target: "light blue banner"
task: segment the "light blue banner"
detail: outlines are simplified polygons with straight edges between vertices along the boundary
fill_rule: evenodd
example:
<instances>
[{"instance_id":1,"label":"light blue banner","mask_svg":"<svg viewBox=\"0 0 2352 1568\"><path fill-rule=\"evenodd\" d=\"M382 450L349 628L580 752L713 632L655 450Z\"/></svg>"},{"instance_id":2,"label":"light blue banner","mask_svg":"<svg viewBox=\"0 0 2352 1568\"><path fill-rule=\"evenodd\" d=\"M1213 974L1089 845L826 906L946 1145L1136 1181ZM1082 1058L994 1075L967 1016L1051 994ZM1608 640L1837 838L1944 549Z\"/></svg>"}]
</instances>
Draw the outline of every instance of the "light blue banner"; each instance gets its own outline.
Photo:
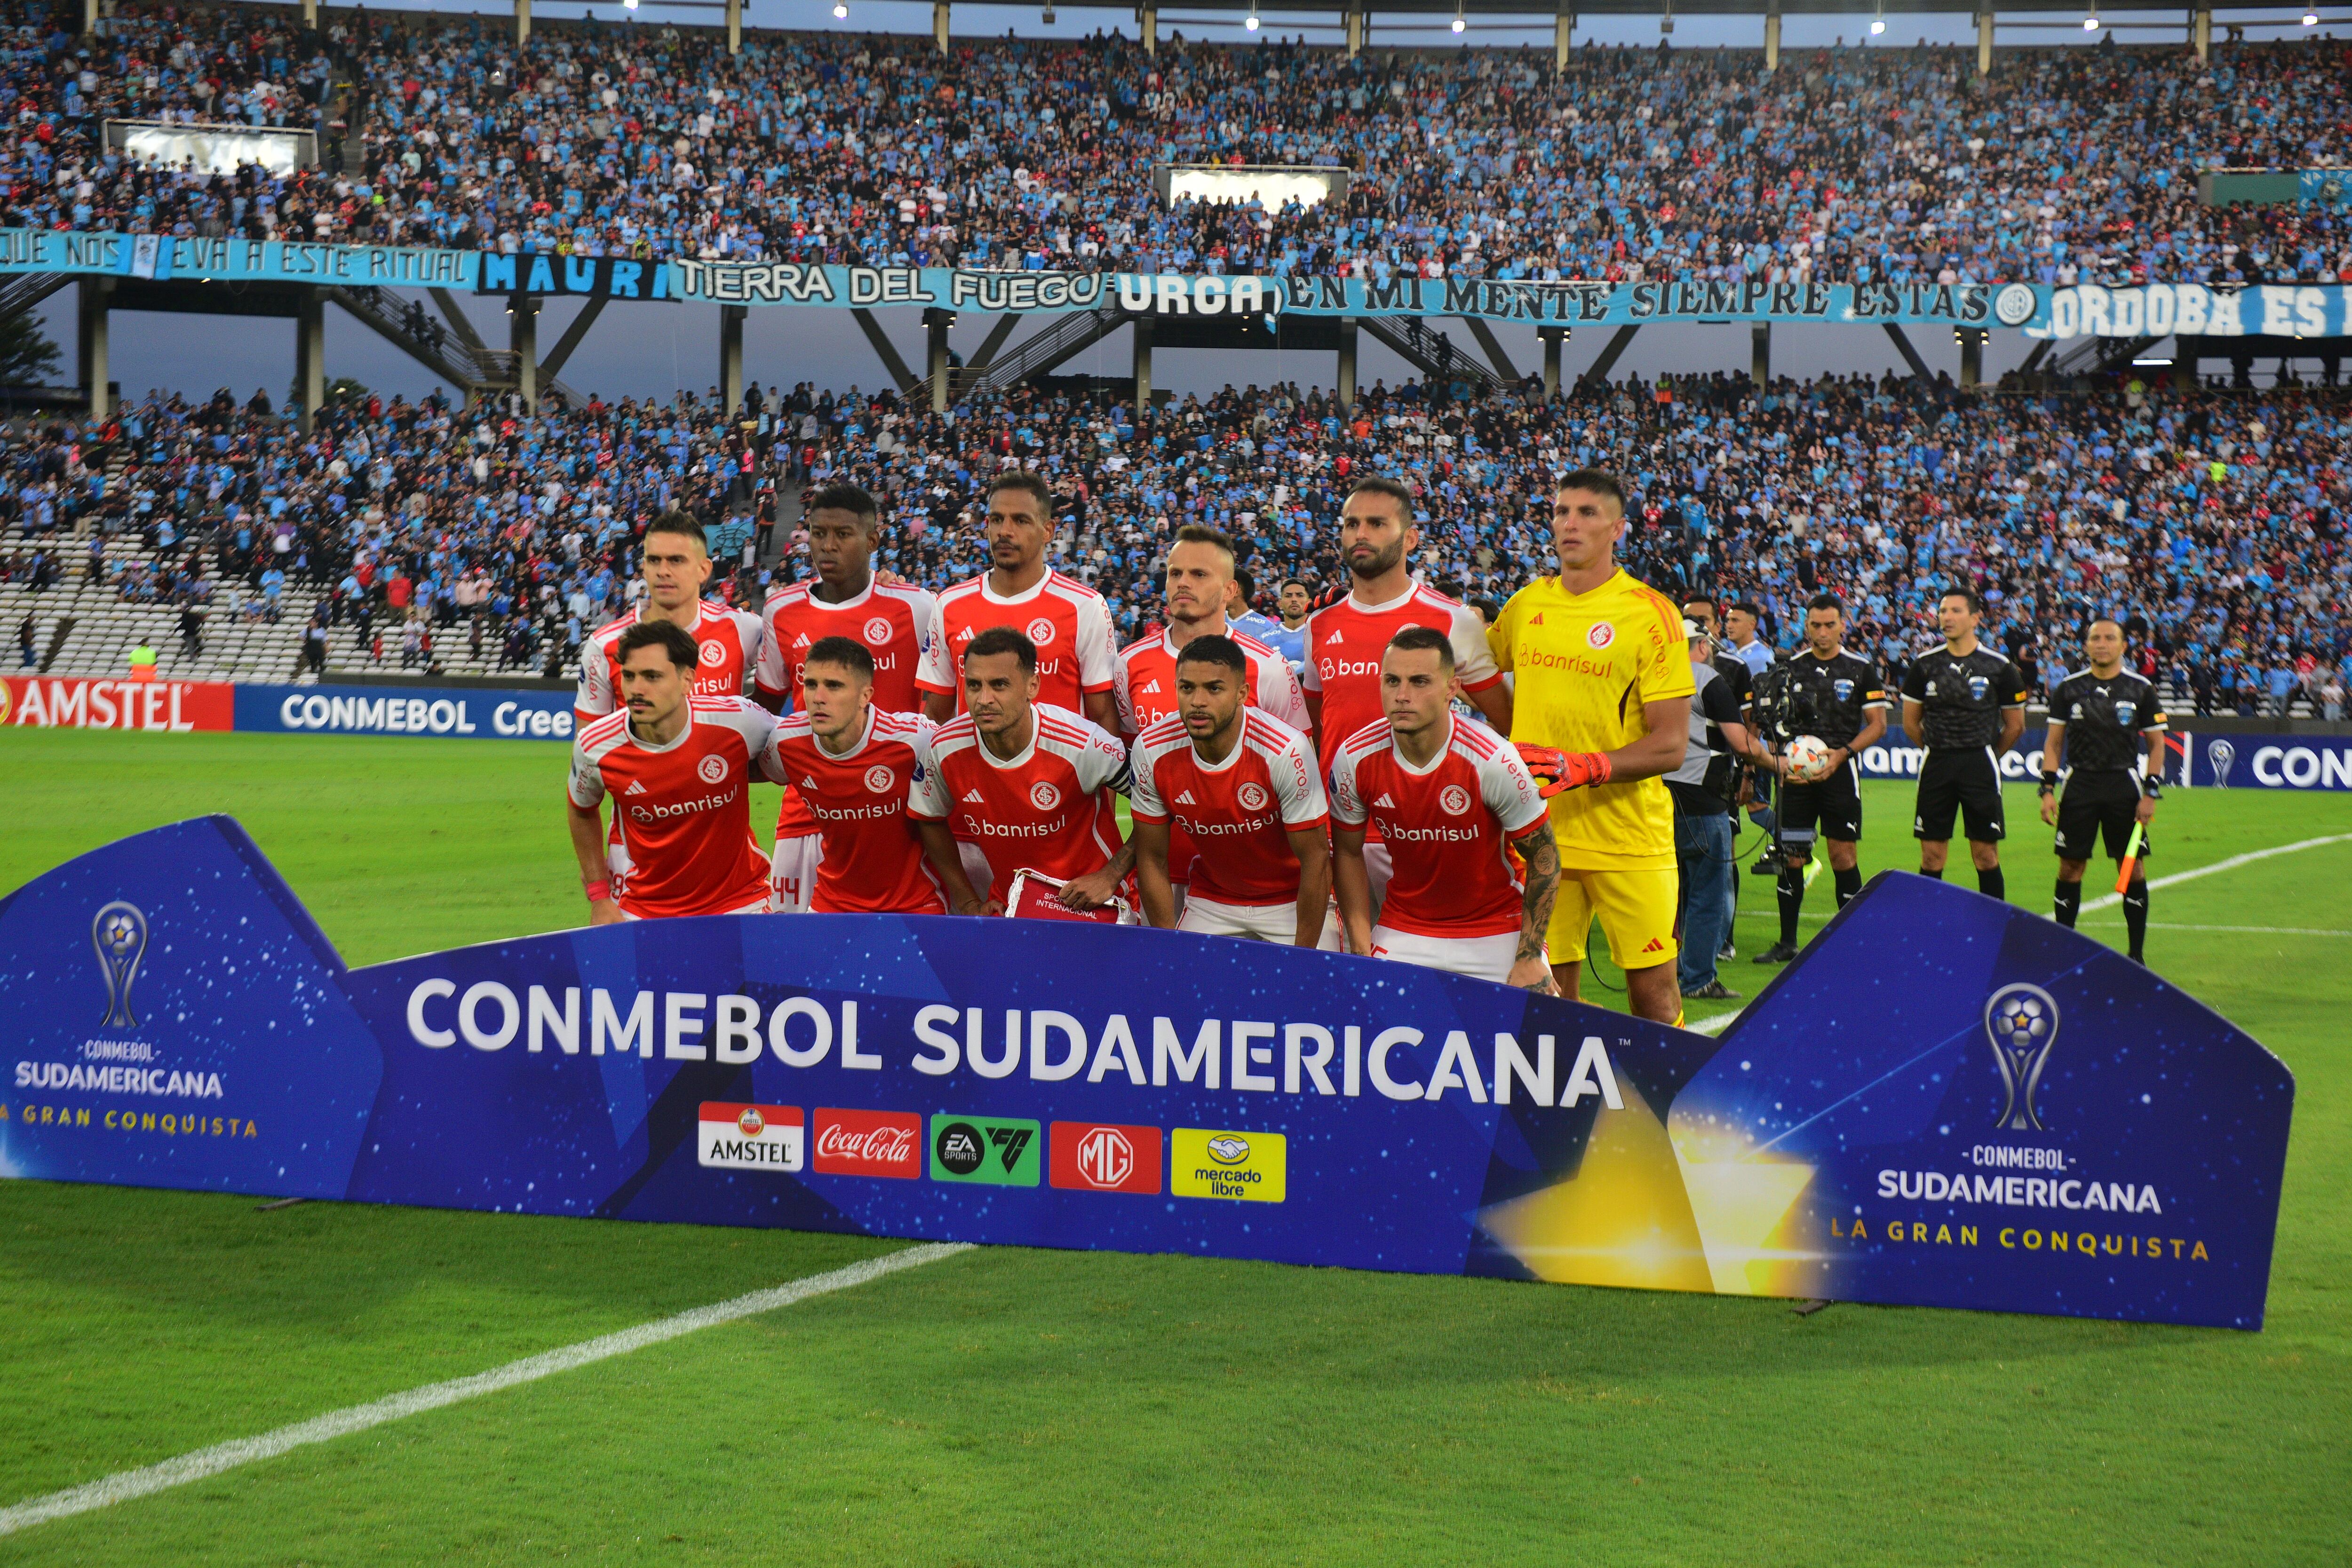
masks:
<instances>
[{"instance_id":1,"label":"light blue banner","mask_svg":"<svg viewBox=\"0 0 2352 1568\"><path fill-rule=\"evenodd\" d=\"M419 247L364 247L236 238L186 238L0 228L0 274L74 274L128 277L162 281L275 281L325 286L395 284L472 289L482 259L479 252Z\"/></svg>"}]
</instances>

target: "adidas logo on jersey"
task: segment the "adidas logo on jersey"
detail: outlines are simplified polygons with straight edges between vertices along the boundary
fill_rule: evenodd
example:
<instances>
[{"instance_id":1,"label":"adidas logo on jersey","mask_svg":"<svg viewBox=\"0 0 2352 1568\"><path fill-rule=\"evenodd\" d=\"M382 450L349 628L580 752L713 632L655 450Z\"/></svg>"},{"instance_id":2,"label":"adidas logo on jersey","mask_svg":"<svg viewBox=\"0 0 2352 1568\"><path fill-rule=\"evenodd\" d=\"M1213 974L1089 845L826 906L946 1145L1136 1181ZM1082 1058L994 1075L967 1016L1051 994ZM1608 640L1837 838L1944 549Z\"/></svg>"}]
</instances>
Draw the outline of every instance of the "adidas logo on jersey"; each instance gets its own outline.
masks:
<instances>
[{"instance_id":1,"label":"adidas logo on jersey","mask_svg":"<svg viewBox=\"0 0 2352 1568\"><path fill-rule=\"evenodd\" d=\"M1391 796L1384 792L1382 795L1377 798L1372 804L1377 806L1385 808L1395 809L1395 804Z\"/></svg>"},{"instance_id":2,"label":"adidas logo on jersey","mask_svg":"<svg viewBox=\"0 0 2352 1568\"><path fill-rule=\"evenodd\" d=\"M1661 939L1654 937L1642 951L1645 953L1654 952L1664 952L1664 945Z\"/></svg>"},{"instance_id":3,"label":"adidas logo on jersey","mask_svg":"<svg viewBox=\"0 0 2352 1568\"><path fill-rule=\"evenodd\" d=\"M1530 627L1544 625L1542 612L1538 612L1528 623Z\"/></svg>"},{"instance_id":4,"label":"adidas logo on jersey","mask_svg":"<svg viewBox=\"0 0 2352 1568\"><path fill-rule=\"evenodd\" d=\"M976 788L967 792L961 798L962 803L972 804L985 804L982 795Z\"/></svg>"},{"instance_id":5,"label":"adidas logo on jersey","mask_svg":"<svg viewBox=\"0 0 2352 1568\"><path fill-rule=\"evenodd\" d=\"M803 633L797 637L792 646L795 648L804 648L811 646L811 638Z\"/></svg>"},{"instance_id":6,"label":"adidas logo on jersey","mask_svg":"<svg viewBox=\"0 0 2352 1568\"><path fill-rule=\"evenodd\" d=\"M1326 646L1339 646L1344 640L1344 634L1343 629L1335 627L1330 637L1327 639Z\"/></svg>"},{"instance_id":7,"label":"adidas logo on jersey","mask_svg":"<svg viewBox=\"0 0 2352 1568\"><path fill-rule=\"evenodd\" d=\"M629 795L636 795L647 793L642 781L634 781L624 794Z\"/></svg>"},{"instance_id":8,"label":"adidas logo on jersey","mask_svg":"<svg viewBox=\"0 0 2352 1568\"><path fill-rule=\"evenodd\" d=\"M1155 679L1137 689L1136 695L1155 695L1162 693L1160 683Z\"/></svg>"},{"instance_id":9,"label":"adidas logo on jersey","mask_svg":"<svg viewBox=\"0 0 2352 1568\"><path fill-rule=\"evenodd\" d=\"M813 777L805 775L800 783L803 788L814 790L818 787Z\"/></svg>"},{"instance_id":10,"label":"adidas logo on jersey","mask_svg":"<svg viewBox=\"0 0 2352 1568\"><path fill-rule=\"evenodd\" d=\"M1173 804L1178 804L1190 805L1198 805L1192 794L1188 790L1176 796Z\"/></svg>"}]
</instances>

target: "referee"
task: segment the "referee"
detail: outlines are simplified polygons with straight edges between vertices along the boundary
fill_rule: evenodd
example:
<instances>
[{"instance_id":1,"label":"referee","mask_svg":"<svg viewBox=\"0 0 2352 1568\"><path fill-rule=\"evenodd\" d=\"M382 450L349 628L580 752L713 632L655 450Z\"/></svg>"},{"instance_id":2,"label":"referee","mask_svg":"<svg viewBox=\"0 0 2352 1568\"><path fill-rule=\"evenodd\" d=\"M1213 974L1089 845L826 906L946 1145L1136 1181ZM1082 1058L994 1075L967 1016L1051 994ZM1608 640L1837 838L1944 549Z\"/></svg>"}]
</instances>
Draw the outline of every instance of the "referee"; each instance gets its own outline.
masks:
<instances>
[{"instance_id":1,"label":"referee","mask_svg":"<svg viewBox=\"0 0 2352 1568\"><path fill-rule=\"evenodd\" d=\"M1885 734L1888 703L1875 662L1843 649L1844 617L1842 601L1825 593L1808 601L1805 627L1806 647L1780 667L1782 685L1774 708L1772 741L1780 751L1800 735L1811 735L1830 748L1826 770L1811 779L1790 779L1785 757L1774 756L1770 770L1780 778L1780 843L1784 860L1778 879L1780 942L1754 959L1759 963L1786 963L1797 955L1799 924L1815 833L1827 841L1827 857L1834 877L1836 908L1843 909L1861 889L1857 854L1863 817L1856 755Z\"/></svg>"},{"instance_id":2,"label":"referee","mask_svg":"<svg viewBox=\"0 0 2352 1568\"><path fill-rule=\"evenodd\" d=\"M2089 666L2064 678L2052 694L2040 791L2042 820L2056 826L2055 848L2060 863L2054 898L2054 918L2069 929L2076 925L2084 873L2103 836L2109 857L2121 862L2135 824L2142 826L2141 859L2150 854L2145 826L2152 822L2160 793L2166 719L2153 684L2123 667L2125 637L2118 622L2104 616L2090 623L2084 646ZM2132 961L2142 963L2148 912L2148 889L2143 868L2137 866L2122 900ZM2062 761L2068 765L2062 796L2059 792Z\"/></svg>"},{"instance_id":3,"label":"referee","mask_svg":"<svg viewBox=\"0 0 2352 1568\"><path fill-rule=\"evenodd\" d=\"M1990 898L2006 898L1998 844L2006 832L1997 755L2009 750L2021 733L2027 692L2024 679L2012 660L1982 647L1977 639L1984 602L1972 587L1954 586L1940 598L1937 614L1945 645L1915 659L1904 682L1903 726L1913 745L1927 748L1916 794L1914 836L1920 841L1922 875L1942 880L1955 815L1962 816L1980 891Z\"/></svg>"}]
</instances>

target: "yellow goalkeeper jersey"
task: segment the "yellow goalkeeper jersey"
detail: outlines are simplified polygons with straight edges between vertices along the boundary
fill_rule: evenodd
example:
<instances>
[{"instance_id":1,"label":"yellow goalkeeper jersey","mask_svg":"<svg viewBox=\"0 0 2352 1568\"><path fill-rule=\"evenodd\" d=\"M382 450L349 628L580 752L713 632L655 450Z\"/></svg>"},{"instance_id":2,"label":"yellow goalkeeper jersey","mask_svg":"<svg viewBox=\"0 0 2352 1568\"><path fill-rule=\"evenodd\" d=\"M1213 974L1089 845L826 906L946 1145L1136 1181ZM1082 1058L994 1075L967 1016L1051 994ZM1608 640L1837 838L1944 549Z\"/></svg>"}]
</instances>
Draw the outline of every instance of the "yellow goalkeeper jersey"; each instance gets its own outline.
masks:
<instances>
[{"instance_id":1,"label":"yellow goalkeeper jersey","mask_svg":"<svg viewBox=\"0 0 2352 1568\"><path fill-rule=\"evenodd\" d=\"M1692 697L1694 679L1678 607L1622 570L1599 586L1582 595L1567 593L1557 575L1538 579L1513 596L1487 634L1497 666L1515 676L1513 739L1578 752L1612 752L1649 733L1643 704ZM1551 819L1564 869L1671 869L1675 864L1673 803L1663 780L1653 778L1563 792L1550 801Z\"/></svg>"}]
</instances>

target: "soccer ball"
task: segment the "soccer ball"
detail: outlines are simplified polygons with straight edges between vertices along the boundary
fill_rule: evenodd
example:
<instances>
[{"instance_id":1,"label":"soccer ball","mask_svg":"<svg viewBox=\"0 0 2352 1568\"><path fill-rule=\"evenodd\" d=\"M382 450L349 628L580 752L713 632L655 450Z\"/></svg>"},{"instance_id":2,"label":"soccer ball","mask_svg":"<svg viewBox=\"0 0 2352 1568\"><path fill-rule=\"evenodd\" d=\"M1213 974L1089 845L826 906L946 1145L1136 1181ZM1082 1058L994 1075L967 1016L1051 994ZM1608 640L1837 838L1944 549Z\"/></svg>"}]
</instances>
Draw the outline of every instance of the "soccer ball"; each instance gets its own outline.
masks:
<instances>
[{"instance_id":1,"label":"soccer ball","mask_svg":"<svg viewBox=\"0 0 2352 1568\"><path fill-rule=\"evenodd\" d=\"M1797 783L1811 783L1823 776L1829 770L1830 748L1816 736L1800 735L1789 743L1785 754L1789 766L1789 780Z\"/></svg>"}]
</instances>

